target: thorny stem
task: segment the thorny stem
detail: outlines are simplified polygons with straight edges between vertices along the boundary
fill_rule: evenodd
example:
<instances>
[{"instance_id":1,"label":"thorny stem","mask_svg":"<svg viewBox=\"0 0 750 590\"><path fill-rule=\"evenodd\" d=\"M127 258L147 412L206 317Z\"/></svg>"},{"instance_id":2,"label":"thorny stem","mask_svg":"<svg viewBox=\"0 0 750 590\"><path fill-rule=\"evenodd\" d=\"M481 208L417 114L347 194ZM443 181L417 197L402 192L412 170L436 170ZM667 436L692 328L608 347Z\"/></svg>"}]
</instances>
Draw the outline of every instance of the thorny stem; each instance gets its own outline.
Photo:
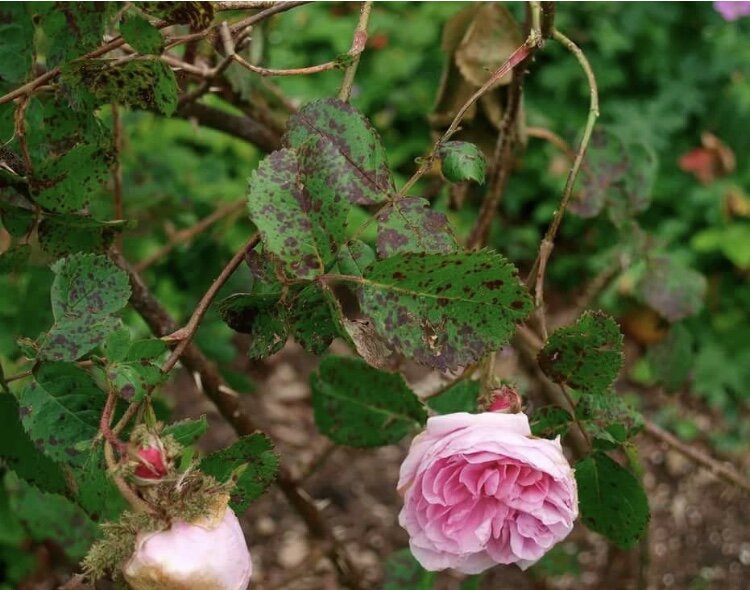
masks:
<instances>
[{"instance_id":1,"label":"thorny stem","mask_svg":"<svg viewBox=\"0 0 750 590\"><path fill-rule=\"evenodd\" d=\"M372 4L372 0L362 1L358 23L355 30L349 55L351 56L352 61L346 69L338 97L342 102L348 102L350 98L353 84L360 59L361 54L365 47L368 36L367 30Z\"/></svg>"},{"instance_id":2,"label":"thorny stem","mask_svg":"<svg viewBox=\"0 0 750 590\"><path fill-rule=\"evenodd\" d=\"M578 60L587 78L590 90L590 106L582 137L573 163L568 175L560 204L540 245L539 252L526 280L526 284L530 288L534 284L535 300L539 310L543 303L543 287L546 265L554 247L554 241L573 191L575 182L591 137L596 120L599 115L599 103L596 79L592 69L585 55L577 45L562 33L555 29L553 33L553 38L565 46Z\"/></svg>"},{"instance_id":3,"label":"thorny stem","mask_svg":"<svg viewBox=\"0 0 750 590\"><path fill-rule=\"evenodd\" d=\"M191 341L211 303L219 291L245 258L246 253L258 244L260 237L257 232L248 241L230 260L201 299L187 324L179 330L168 336L170 340L180 340L162 367L163 373L168 373L176 364L186 348Z\"/></svg>"}]
</instances>

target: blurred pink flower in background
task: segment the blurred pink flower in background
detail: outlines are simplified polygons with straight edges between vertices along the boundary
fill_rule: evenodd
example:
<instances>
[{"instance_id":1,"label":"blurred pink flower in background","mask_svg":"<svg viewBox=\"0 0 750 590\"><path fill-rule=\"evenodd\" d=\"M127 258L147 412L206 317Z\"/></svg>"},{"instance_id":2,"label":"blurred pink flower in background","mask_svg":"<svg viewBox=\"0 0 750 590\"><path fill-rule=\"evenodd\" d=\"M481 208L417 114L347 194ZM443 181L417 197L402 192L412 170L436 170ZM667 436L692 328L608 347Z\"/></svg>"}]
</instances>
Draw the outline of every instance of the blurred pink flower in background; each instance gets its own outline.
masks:
<instances>
[{"instance_id":1,"label":"blurred pink flower in background","mask_svg":"<svg viewBox=\"0 0 750 590\"><path fill-rule=\"evenodd\" d=\"M734 2L730 1L717 1L713 3L715 10L719 12L724 19L728 21L733 21L745 16L750 16L750 2L746 1L738 1Z\"/></svg>"}]
</instances>

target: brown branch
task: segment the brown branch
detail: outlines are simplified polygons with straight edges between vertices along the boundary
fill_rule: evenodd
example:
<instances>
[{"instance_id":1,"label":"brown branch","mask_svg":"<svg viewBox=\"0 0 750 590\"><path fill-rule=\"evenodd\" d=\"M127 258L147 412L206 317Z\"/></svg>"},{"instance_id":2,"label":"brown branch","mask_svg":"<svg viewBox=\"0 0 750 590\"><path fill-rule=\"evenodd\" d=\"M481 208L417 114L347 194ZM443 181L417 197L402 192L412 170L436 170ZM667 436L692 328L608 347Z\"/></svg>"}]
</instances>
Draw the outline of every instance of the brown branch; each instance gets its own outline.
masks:
<instances>
[{"instance_id":1,"label":"brown branch","mask_svg":"<svg viewBox=\"0 0 750 590\"><path fill-rule=\"evenodd\" d=\"M202 320L219 291L245 258L247 252L256 246L261 238L257 232L248 241L231 259L211 285L199 302L187 324L169 336L170 340L180 340L168 359L162 367L163 373L168 373L176 364L195 334Z\"/></svg>"},{"instance_id":2,"label":"brown branch","mask_svg":"<svg viewBox=\"0 0 750 590\"><path fill-rule=\"evenodd\" d=\"M248 62L238 54L233 54L232 59L240 66L252 72L265 77L280 76L288 76L309 75L342 68L341 62L337 60L330 61L325 63L307 67L287 69L274 69L253 65Z\"/></svg>"},{"instance_id":3,"label":"brown branch","mask_svg":"<svg viewBox=\"0 0 750 590\"><path fill-rule=\"evenodd\" d=\"M368 36L367 29L373 2L370 0L362 2L358 23L355 29L349 54L352 60L345 72L339 94L339 99L344 102L348 102L350 98L353 84L360 59L361 54L365 48Z\"/></svg>"},{"instance_id":4,"label":"brown branch","mask_svg":"<svg viewBox=\"0 0 750 590\"><path fill-rule=\"evenodd\" d=\"M275 483L301 517L314 538L331 542L329 556L335 565L341 581L354 590L361 588L356 568L353 565L315 504L303 489L298 486L286 468L281 466ZM204 392L239 436L252 434L260 429L241 406L240 398L232 394L220 374L215 364L206 358L194 344L188 343L182 355L182 362L191 373L199 373ZM155 335L162 337L174 332L178 328L173 319L151 292L141 277L128 263L118 251L112 250L111 255L116 264L128 273L132 292L130 302Z\"/></svg>"},{"instance_id":5,"label":"brown branch","mask_svg":"<svg viewBox=\"0 0 750 590\"><path fill-rule=\"evenodd\" d=\"M746 478L731 465L720 462L702 451L683 442L675 436L646 418L644 424L644 432L653 438L667 445L674 450L703 467L718 478L741 489L746 492L750 493L750 481Z\"/></svg>"},{"instance_id":6,"label":"brown branch","mask_svg":"<svg viewBox=\"0 0 750 590\"><path fill-rule=\"evenodd\" d=\"M267 153L281 148L281 139L278 133L252 118L233 114L222 110L199 103L192 102L184 104L178 108L177 115L187 119L194 119L201 125L215 129L244 140L254 144Z\"/></svg>"},{"instance_id":7,"label":"brown branch","mask_svg":"<svg viewBox=\"0 0 750 590\"><path fill-rule=\"evenodd\" d=\"M137 272L142 272L151 266L156 262L168 254L177 246L192 239L222 219L242 210L245 206L245 200L239 200L219 208L193 225L178 231L171 235L169 241L152 254L135 264L134 267Z\"/></svg>"}]
</instances>

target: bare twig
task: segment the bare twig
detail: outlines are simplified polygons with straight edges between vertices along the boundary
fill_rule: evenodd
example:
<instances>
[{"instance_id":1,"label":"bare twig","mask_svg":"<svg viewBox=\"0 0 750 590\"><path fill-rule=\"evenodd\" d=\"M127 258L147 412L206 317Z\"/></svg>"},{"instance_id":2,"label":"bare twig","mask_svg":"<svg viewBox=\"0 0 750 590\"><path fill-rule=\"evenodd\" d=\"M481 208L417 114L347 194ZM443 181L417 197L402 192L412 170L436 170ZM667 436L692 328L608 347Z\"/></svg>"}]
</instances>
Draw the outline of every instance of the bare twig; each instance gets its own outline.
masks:
<instances>
[{"instance_id":1,"label":"bare twig","mask_svg":"<svg viewBox=\"0 0 750 590\"><path fill-rule=\"evenodd\" d=\"M290 76L309 75L331 70L336 69L342 69L341 61L335 60L312 66L299 68L285 69L272 69L254 65L250 63L238 54L233 54L232 59L241 66L250 71L265 77L282 76Z\"/></svg>"},{"instance_id":2,"label":"bare twig","mask_svg":"<svg viewBox=\"0 0 750 590\"><path fill-rule=\"evenodd\" d=\"M539 309L543 302L543 286L546 264L554 247L555 238L574 188L575 181L584 158L599 111L598 93L596 79L587 58L577 45L562 33L555 30L552 37L562 44L576 57L585 73L590 89L590 106L582 137L572 166L569 172L563 192L561 202L540 245L539 252L526 280L527 286L535 285L535 300Z\"/></svg>"},{"instance_id":3,"label":"bare twig","mask_svg":"<svg viewBox=\"0 0 750 590\"><path fill-rule=\"evenodd\" d=\"M368 36L367 30L372 4L372 0L362 1L359 19L353 36L352 45L349 54L352 60L345 72L339 94L339 99L345 102L349 101L354 80L359 63L361 54L365 47Z\"/></svg>"},{"instance_id":4,"label":"bare twig","mask_svg":"<svg viewBox=\"0 0 750 590\"><path fill-rule=\"evenodd\" d=\"M720 462L702 451L683 442L675 436L646 418L644 424L644 432L653 438L667 445L674 450L703 467L720 479L741 489L746 492L750 493L750 481L729 464Z\"/></svg>"},{"instance_id":5,"label":"bare twig","mask_svg":"<svg viewBox=\"0 0 750 590\"><path fill-rule=\"evenodd\" d=\"M152 254L135 264L134 267L137 272L141 272L148 268L168 254L177 246L192 239L219 221L240 211L245 207L245 200L239 200L219 208L193 225L175 232L170 238L169 241Z\"/></svg>"},{"instance_id":6,"label":"bare twig","mask_svg":"<svg viewBox=\"0 0 750 590\"><path fill-rule=\"evenodd\" d=\"M30 370L14 375L10 376L4 379L4 383L8 383L25 378L33 375L33 372Z\"/></svg>"},{"instance_id":7,"label":"bare twig","mask_svg":"<svg viewBox=\"0 0 750 590\"><path fill-rule=\"evenodd\" d=\"M187 324L169 336L169 340L179 340L168 359L162 367L163 373L168 373L176 364L192 339L209 307L219 291L245 258L246 253L258 244L260 237L257 232L248 241L230 260L201 299Z\"/></svg>"}]
</instances>

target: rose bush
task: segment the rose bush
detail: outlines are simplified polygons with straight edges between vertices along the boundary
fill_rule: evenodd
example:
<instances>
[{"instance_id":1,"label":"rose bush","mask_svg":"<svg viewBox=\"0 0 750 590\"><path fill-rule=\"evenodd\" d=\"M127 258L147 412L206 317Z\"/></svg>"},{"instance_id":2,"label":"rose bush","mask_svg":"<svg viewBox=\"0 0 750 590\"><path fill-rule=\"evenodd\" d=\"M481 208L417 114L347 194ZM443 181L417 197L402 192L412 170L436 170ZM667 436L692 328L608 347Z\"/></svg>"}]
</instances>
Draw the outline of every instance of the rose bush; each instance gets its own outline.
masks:
<instances>
[{"instance_id":1,"label":"rose bush","mask_svg":"<svg viewBox=\"0 0 750 590\"><path fill-rule=\"evenodd\" d=\"M252 562L239 521L233 511L227 507L221 518L209 523L174 522L168 530L138 534L135 551L123 569L123 576L134 590L237 590L246 589L252 573Z\"/></svg>"},{"instance_id":2,"label":"rose bush","mask_svg":"<svg viewBox=\"0 0 750 590\"><path fill-rule=\"evenodd\" d=\"M424 568L432 571L450 568L469 574L479 573L496 564L516 564L523 570L536 562L554 545L568 535L578 514L576 484L572 469L564 455L559 441L532 437L526 414L505 414L488 412L480 414L458 413L429 418L425 431L415 438L401 468L398 489L404 496L404 505L398 520L409 534L412 553Z\"/></svg>"}]
</instances>

